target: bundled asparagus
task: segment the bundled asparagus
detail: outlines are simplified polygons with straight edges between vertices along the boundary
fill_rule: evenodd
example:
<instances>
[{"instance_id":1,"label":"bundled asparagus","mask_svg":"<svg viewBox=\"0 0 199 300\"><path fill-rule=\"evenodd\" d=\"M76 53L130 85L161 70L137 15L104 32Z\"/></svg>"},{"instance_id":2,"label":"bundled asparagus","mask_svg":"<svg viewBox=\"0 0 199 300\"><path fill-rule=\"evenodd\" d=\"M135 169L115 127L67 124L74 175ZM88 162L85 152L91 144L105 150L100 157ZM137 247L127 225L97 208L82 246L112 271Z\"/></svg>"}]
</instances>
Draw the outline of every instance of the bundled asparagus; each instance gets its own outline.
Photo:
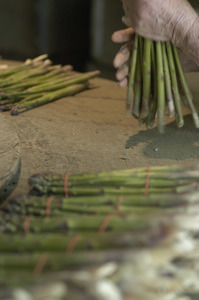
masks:
<instances>
[{"instance_id":1,"label":"bundled asparagus","mask_svg":"<svg viewBox=\"0 0 199 300\"><path fill-rule=\"evenodd\" d=\"M16 115L27 110L34 108L67 96L73 95L82 91L89 87L89 79L93 78L99 75L99 71L88 72L84 73L75 73L71 65L62 66L60 65L52 65L52 62L47 57L47 55L42 55L32 60L28 60L23 64L17 67L10 68L1 72L0 75L0 110L3 111L10 110L12 115Z\"/></svg>"},{"instance_id":2,"label":"bundled asparagus","mask_svg":"<svg viewBox=\"0 0 199 300\"><path fill-rule=\"evenodd\" d=\"M180 166L141 168L106 172L101 172L96 174L92 173L74 174L59 175L55 174L41 175L37 174L31 177L29 180L30 185L41 193L44 194L54 194L74 196L105 195L125 196L129 195L133 204L142 205L143 201L151 201L154 205L158 205L158 198L159 200L159 205L164 205L163 203L164 195L168 202L171 197L167 197L166 193L174 193L174 194L197 190L197 185L199 181L199 166L195 164L190 166ZM156 197L155 194L163 194L160 198ZM151 198L143 198L147 195L151 195ZM178 201L178 197L176 197L176 201ZM173 204L178 202L173 201ZM181 200L184 199L182 195ZM114 198L108 198L111 200ZM170 200L170 205L172 205Z\"/></svg>"},{"instance_id":3,"label":"bundled asparagus","mask_svg":"<svg viewBox=\"0 0 199 300\"><path fill-rule=\"evenodd\" d=\"M198 255L196 255L198 247L199 169L198 165L184 166L156 167L107 172L59 175L35 175L30 178L30 184L36 191L38 195L27 195L19 196L10 200L1 208L0 219L0 286L9 287L8 291L0 289L0 297L16 300L11 292L10 286L23 287L28 294L36 296L39 287L40 291L50 284L56 281L65 288L65 297L77 299L99 299L150 300L181 299L185 298L191 300L199 294L198 284L194 285L198 280ZM107 296L103 298L103 292L105 288L109 290ZM47 293L46 300L52 296Z\"/></svg>"},{"instance_id":4,"label":"bundled asparagus","mask_svg":"<svg viewBox=\"0 0 199 300\"><path fill-rule=\"evenodd\" d=\"M178 128L183 127L184 123L181 105L182 100L190 108L195 126L199 129L199 117L194 106L191 93L188 86L186 78L182 69L181 64L176 47L169 42L155 42L141 37L136 34L135 36L129 80L127 99L127 115L130 116L131 108L133 116L138 119L141 124L145 123L148 128L152 128L155 122L156 116L158 119L158 128L160 132L164 132L164 118L167 108L169 117L173 117L175 115ZM133 105L131 105L132 99L132 89L134 89L133 101Z\"/></svg>"}]
</instances>

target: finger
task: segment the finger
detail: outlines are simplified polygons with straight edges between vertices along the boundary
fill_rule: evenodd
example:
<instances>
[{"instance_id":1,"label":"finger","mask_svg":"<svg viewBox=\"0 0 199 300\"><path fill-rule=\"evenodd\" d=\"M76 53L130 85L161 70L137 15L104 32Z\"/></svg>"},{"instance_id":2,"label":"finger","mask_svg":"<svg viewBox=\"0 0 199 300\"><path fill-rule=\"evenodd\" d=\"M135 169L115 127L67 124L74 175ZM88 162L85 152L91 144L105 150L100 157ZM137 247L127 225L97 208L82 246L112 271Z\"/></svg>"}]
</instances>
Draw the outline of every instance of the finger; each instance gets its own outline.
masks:
<instances>
[{"instance_id":1,"label":"finger","mask_svg":"<svg viewBox=\"0 0 199 300\"><path fill-rule=\"evenodd\" d=\"M127 63L130 57L130 55L132 48L132 43L131 45L130 43L122 47L116 55L113 61L113 66L116 68L121 68L122 66L123 65Z\"/></svg>"},{"instance_id":2,"label":"finger","mask_svg":"<svg viewBox=\"0 0 199 300\"><path fill-rule=\"evenodd\" d=\"M120 43L132 41L134 35L134 31L133 28L129 28L121 30L120 30L113 33L111 39L112 37L112 41L116 43Z\"/></svg>"},{"instance_id":3,"label":"finger","mask_svg":"<svg viewBox=\"0 0 199 300\"><path fill-rule=\"evenodd\" d=\"M127 78L122 79L124 80L119 81L118 85L120 88L124 88L127 87L128 83L128 82Z\"/></svg>"},{"instance_id":4,"label":"finger","mask_svg":"<svg viewBox=\"0 0 199 300\"><path fill-rule=\"evenodd\" d=\"M128 65L124 65L120 70L119 68L116 74L116 78L118 81L122 81L125 77L126 78L129 72L129 68Z\"/></svg>"}]
</instances>

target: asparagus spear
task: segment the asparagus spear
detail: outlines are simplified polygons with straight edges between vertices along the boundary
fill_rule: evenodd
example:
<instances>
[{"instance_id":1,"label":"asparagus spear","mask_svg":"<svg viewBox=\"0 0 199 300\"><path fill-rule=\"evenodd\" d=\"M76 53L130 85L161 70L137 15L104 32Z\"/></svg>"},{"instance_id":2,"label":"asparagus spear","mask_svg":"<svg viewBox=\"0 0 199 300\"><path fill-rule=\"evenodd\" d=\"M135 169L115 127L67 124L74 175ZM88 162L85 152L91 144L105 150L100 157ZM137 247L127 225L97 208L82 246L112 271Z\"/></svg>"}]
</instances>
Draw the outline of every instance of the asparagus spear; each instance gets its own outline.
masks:
<instances>
[{"instance_id":1,"label":"asparagus spear","mask_svg":"<svg viewBox=\"0 0 199 300\"><path fill-rule=\"evenodd\" d=\"M158 121L158 128L161 133L165 132L164 131L164 124L165 106L165 91L164 78L163 65L162 50L162 46L160 42L156 42L156 47L157 65L157 99L158 103L157 107Z\"/></svg>"},{"instance_id":2,"label":"asparagus spear","mask_svg":"<svg viewBox=\"0 0 199 300\"><path fill-rule=\"evenodd\" d=\"M83 231L87 230L94 231L100 231L101 226L105 221L109 221L106 227L106 230L116 230L124 231L132 230L130 231L143 230L152 226L158 226L162 223L157 217L153 219L145 217L145 215L141 216L131 216L121 217L116 214L110 215L107 220L105 216L102 215L96 216L91 215L89 216L84 215L80 216L70 216L70 214L67 216L60 216L48 218L41 218L33 216L29 219L29 231L37 233L48 232L66 232L70 230L79 230ZM0 232L4 233L5 232L24 232L24 227L27 221L27 217L21 216L15 216L3 215L5 216L0 218Z\"/></svg>"},{"instance_id":3,"label":"asparagus spear","mask_svg":"<svg viewBox=\"0 0 199 300\"><path fill-rule=\"evenodd\" d=\"M32 87L16 95L17 96L24 96L31 95L35 93L42 93L54 91L62 89L72 85L84 82L99 75L101 73L98 71L94 71L92 72L88 72L77 76L77 75L71 77L73 78L66 78L58 79L57 81L53 82L50 83L52 84L47 83L41 84L37 86Z\"/></svg>"},{"instance_id":4,"label":"asparagus spear","mask_svg":"<svg viewBox=\"0 0 199 300\"><path fill-rule=\"evenodd\" d=\"M157 69L156 56L155 43L153 42L151 46L151 57L152 63L151 61L152 69L152 84L151 91L152 89L151 99L150 110L149 115L147 121L147 128L150 129L154 126L155 121L157 113Z\"/></svg>"},{"instance_id":5,"label":"asparagus spear","mask_svg":"<svg viewBox=\"0 0 199 300\"><path fill-rule=\"evenodd\" d=\"M162 43L163 59L164 70L165 86L166 91L167 103L168 107L169 115L170 118L174 116L175 112L175 109L173 95L172 91L171 80L170 76L168 60L167 56L166 47L165 43Z\"/></svg>"},{"instance_id":6,"label":"asparagus spear","mask_svg":"<svg viewBox=\"0 0 199 300\"><path fill-rule=\"evenodd\" d=\"M70 232L66 234L56 233L34 234L30 233L24 234L2 234L0 237L0 253L14 253L16 250L21 253L26 252L34 253L35 252L59 252L57 253L66 252L73 238L77 235L77 242L75 245L74 251L86 250L91 251L116 248L119 249L143 247L148 247L157 245L166 241L173 233L171 226L161 225L158 227L150 227L143 230L119 232L120 231L108 232L101 234L90 232L78 232L78 236L76 232Z\"/></svg>"},{"instance_id":7,"label":"asparagus spear","mask_svg":"<svg viewBox=\"0 0 199 300\"><path fill-rule=\"evenodd\" d=\"M195 189L192 183L197 186L199 178L199 173L196 165L194 166L190 166L186 168L171 167L170 172L168 168L161 168L151 167L149 173L148 170L144 168L119 171L107 172L103 172L96 174L89 173L77 174L71 174L70 176L53 174L46 175L44 174L32 176L29 181L30 185L42 193L53 193L62 195L66 195L66 184L69 195L99 195L103 194L108 195L144 195L146 188L146 181L148 180L149 185L147 189L149 195L155 193L159 194L162 193L181 193L187 191L193 190Z\"/></svg>"},{"instance_id":8,"label":"asparagus spear","mask_svg":"<svg viewBox=\"0 0 199 300\"><path fill-rule=\"evenodd\" d=\"M151 86L151 51L152 41L148 39L144 39L143 61L143 68L142 72L143 76L143 88L142 86L143 94L141 110L140 119L144 119L148 117L149 113L150 104Z\"/></svg>"},{"instance_id":9,"label":"asparagus spear","mask_svg":"<svg viewBox=\"0 0 199 300\"><path fill-rule=\"evenodd\" d=\"M138 55L135 78L134 90L133 101L133 108L132 113L135 118L139 119L140 115L141 100L142 96L142 84L141 67L141 59L143 58L139 56L141 56L140 51L139 51L137 55ZM139 40L139 49L140 49L140 38Z\"/></svg>"},{"instance_id":10,"label":"asparagus spear","mask_svg":"<svg viewBox=\"0 0 199 300\"><path fill-rule=\"evenodd\" d=\"M135 37L133 49L132 59L131 64L131 69L129 78L129 82L127 94L127 98L126 105L127 105L126 110L127 116L130 116L130 111L132 99L132 93L134 82L135 77L136 65L138 49L138 36L136 33Z\"/></svg>"},{"instance_id":11,"label":"asparagus spear","mask_svg":"<svg viewBox=\"0 0 199 300\"><path fill-rule=\"evenodd\" d=\"M127 215L136 216L137 214L142 215L166 215L182 213L186 213L188 214L198 210L199 205L198 196L198 190L194 191L190 191L179 195L173 194L163 194L151 195L125 196L121 197L121 203L117 197L113 196L96 196L74 197L64 198L56 195L51 197L45 196L38 197L34 196L20 196L11 200L5 205L3 206L1 210L7 213L13 213L21 215L51 216L64 215L67 213L80 214L92 214L103 215L114 214L119 207L120 216ZM192 206L187 208L187 205L191 205Z\"/></svg>"},{"instance_id":12,"label":"asparagus spear","mask_svg":"<svg viewBox=\"0 0 199 300\"><path fill-rule=\"evenodd\" d=\"M199 118L198 113L197 113L193 103L193 98L187 83L187 81L185 77L184 73L182 69L181 62L180 62L178 54L177 49L176 47L172 45L173 53L174 53L174 57L177 69L179 75L179 79L181 83L186 99L191 110L194 123L196 128L199 128Z\"/></svg>"},{"instance_id":13,"label":"asparagus spear","mask_svg":"<svg viewBox=\"0 0 199 300\"><path fill-rule=\"evenodd\" d=\"M69 72L73 69L71 65L62 66L58 65L53 66L51 61L47 59L47 55L42 55L32 60L27 60L25 63L18 67L12 68L0 74L0 84L1 90L0 97L1 101L0 108L1 111L11 110L11 114L14 115L27 110L47 103L69 95L73 95L87 88L88 86L88 80L99 75L99 71L88 72L79 75ZM18 101L20 105L12 105ZM72 88L71 85L75 85Z\"/></svg>"},{"instance_id":14,"label":"asparagus spear","mask_svg":"<svg viewBox=\"0 0 199 300\"><path fill-rule=\"evenodd\" d=\"M11 113L13 115L18 115L18 114L31 109L34 108L38 107L47 103L52 102L56 100L67 96L71 96L76 94L84 90L88 87L88 85L84 83L80 84L75 84L59 90L50 93L40 97L37 99L30 101L22 101L17 105L13 107L12 106Z\"/></svg>"},{"instance_id":15,"label":"asparagus spear","mask_svg":"<svg viewBox=\"0 0 199 300\"><path fill-rule=\"evenodd\" d=\"M140 125L146 124L147 128L152 128L155 122L155 118L158 114L158 128L160 132L164 133L164 118L166 105L165 100L165 92L166 90L167 104L170 118L176 113L177 127L183 127L184 123L181 107L181 97L178 85L179 81L181 85L188 104L191 110L193 119L197 129L199 126L199 118L193 103L191 93L187 84L185 76L183 72L176 47L169 42L157 42L145 39L135 34L135 39L131 62L127 96L127 116L130 108L132 89L134 88L133 114L135 118L139 118ZM142 72L140 74L140 57L144 57L141 63ZM143 47L139 41L143 41L144 47ZM142 82L142 90L140 87L140 82ZM141 92L142 94L142 99L140 102ZM177 75L180 77L178 81ZM154 44L156 49L154 51ZM151 70L151 65L152 67L152 73Z\"/></svg>"}]
</instances>

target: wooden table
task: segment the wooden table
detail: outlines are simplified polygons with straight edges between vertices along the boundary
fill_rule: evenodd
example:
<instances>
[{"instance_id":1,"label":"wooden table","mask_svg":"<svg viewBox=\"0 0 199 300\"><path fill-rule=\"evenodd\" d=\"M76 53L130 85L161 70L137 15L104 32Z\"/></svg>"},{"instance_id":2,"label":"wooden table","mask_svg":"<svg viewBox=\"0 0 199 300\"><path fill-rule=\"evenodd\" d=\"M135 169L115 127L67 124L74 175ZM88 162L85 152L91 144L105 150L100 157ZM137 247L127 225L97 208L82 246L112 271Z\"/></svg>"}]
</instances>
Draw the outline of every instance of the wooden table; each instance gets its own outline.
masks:
<instances>
[{"instance_id":1,"label":"wooden table","mask_svg":"<svg viewBox=\"0 0 199 300\"><path fill-rule=\"evenodd\" d=\"M7 123L11 125L14 131L18 135L20 147L21 167L21 173L17 187L10 197L19 194L29 192L28 178L35 173L52 172L60 173L85 172L96 172L104 170L112 170L155 165L166 165L178 163L182 164L192 162L197 163L199 156L199 132L194 127L189 111L185 109L185 127L178 130L174 119L166 119L166 126L164 135L159 134L156 128L149 130L139 127L136 119L125 117L125 102L126 90L118 87L116 82L99 78L91 80L93 88L83 92L73 97L68 97L32 110L16 116L11 116L9 112L3 113ZM198 86L199 78L199 74L189 74L189 80L190 86L194 94L197 109L199 110L199 90ZM0 143L3 143L1 138Z\"/></svg>"}]
</instances>

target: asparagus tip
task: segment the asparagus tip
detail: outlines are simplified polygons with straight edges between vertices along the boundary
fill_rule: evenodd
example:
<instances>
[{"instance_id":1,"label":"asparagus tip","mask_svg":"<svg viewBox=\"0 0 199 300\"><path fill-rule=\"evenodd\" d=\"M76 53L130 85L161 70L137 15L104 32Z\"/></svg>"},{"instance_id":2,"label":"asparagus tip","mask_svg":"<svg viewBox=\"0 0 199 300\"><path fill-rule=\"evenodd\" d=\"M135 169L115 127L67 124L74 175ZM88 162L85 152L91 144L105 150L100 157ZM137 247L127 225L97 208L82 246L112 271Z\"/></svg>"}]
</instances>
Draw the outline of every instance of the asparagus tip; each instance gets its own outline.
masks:
<instances>
[{"instance_id":1,"label":"asparagus tip","mask_svg":"<svg viewBox=\"0 0 199 300\"><path fill-rule=\"evenodd\" d=\"M12 108L11 111L11 115L13 116L17 116L19 114L19 110L18 112L17 108Z\"/></svg>"}]
</instances>

